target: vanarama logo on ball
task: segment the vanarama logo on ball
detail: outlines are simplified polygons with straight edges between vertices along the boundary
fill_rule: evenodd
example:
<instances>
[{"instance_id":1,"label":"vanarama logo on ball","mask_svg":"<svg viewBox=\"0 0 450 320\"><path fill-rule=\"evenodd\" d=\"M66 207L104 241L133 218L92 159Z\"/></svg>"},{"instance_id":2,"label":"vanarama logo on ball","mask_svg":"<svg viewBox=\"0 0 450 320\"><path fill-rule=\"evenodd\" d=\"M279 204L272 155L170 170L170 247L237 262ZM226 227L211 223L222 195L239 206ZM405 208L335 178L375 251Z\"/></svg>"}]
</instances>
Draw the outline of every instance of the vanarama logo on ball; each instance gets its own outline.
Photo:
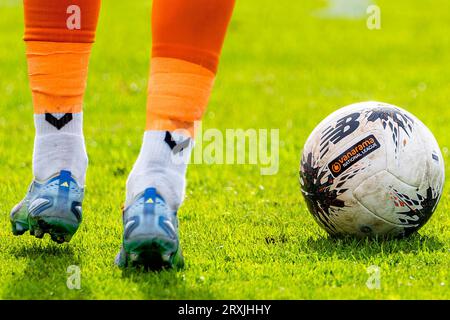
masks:
<instances>
[{"instance_id":1,"label":"vanarama logo on ball","mask_svg":"<svg viewBox=\"0 0 450 320\"><path fill-rule=\"evenodd\" d=\"M361 160L379 148L380 148L380 144L373 134L360 141L345 151L332 161L330 162L328 166L333 176L337 177L353 165Z\"/></svg>"}]
</instances>

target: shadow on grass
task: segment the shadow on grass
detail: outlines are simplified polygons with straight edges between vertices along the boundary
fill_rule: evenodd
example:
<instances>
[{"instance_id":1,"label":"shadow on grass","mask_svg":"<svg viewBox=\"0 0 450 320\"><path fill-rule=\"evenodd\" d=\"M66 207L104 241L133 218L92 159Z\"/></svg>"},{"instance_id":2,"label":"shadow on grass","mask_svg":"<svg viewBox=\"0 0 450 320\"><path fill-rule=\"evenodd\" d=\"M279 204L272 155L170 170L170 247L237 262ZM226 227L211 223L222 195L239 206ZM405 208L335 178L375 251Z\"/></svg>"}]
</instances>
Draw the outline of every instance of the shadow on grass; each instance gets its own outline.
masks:
<instances>
[{"instance_id":1,"label":"shadow on grass","mask_svg":"<svg viewBox=\"0 0 450 320\"><path fill-rule=\"evenodd\" d=\"M184 278L186 269L179 270L169 269L158 271L151 271L140 268L140 269L127 268L122 271L122 278L127 279L135 283L145 298L150 300L155 299L214 299L214 295L203 286L192 285L193 283Z\"/></svg>"},{"instance_id":2,"label":"shadow on grass","mask_svg":"<svg viewBox=\"0 0 450 320\"><path fill-rule=\"evenodd\" d=\"M21 244L15 248L11 248L11 254L17 258L27 258L32 260L45 259L60 259L73 258L74 255L72 247L65 245L41 244L37 244L29 245Z\"/></svg>"},{"instance_id":3,"label":"shadow on grass","mask_svg":"<svg viewBox=\"0 0 450 320\"><path fill-rule=\"evenodd\" d=\"M3 299L81 299L88 294L89 290L82 280L82 262L80 258L75 255L72 247L67 244L59 245L45 241L38 243L21 243L16 246L10 247L10 254L17 259L17 266L24 265L20 261L26 259L26 266L22 271L19 266L18 270L13 272L11 280L7 285L3 295ZM67 279L74 273L68 273L67 268L72 265L80 267L81 271L81 290L70 290L67 285Z\"/></svg>"},{"instance_id":4,"label":"shadow on grass","mask_svg":"<svg viewBox=\"0 0 450 320\"><path fill-rule=\"evenodd\" d=\"M440 240L433 236L432 237L416 234L407 238L386 240L378 239L355 239L347 238L337 239L332 237L316 239L309 239L306 243L305 247L306 251L315 252L319 253L322 257L337 257L346 260L366 260L372 257L381 255L386 256L402 253L408 254L409 253L431 252L441 250L445 248L444 244Z\"/></svg>"}]
</instances>

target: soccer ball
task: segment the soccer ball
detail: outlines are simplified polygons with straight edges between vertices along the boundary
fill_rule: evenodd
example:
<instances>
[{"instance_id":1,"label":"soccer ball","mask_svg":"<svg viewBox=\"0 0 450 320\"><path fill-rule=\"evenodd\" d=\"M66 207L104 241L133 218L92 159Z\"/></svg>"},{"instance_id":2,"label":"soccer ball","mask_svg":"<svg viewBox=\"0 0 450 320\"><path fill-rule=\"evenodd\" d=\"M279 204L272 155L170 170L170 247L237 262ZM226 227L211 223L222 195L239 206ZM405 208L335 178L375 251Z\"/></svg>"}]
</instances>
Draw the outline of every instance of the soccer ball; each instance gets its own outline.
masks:
<instances>
[{"instance_id":1,"label":"soccer ball","mask_svg":"<svg viewBox=\"0 0 450 320\"><path fill-rule=\"evenodd\" d=\"M413 115L398 107L380 102L365 102L351 105L343 108L330 115L318 125L307 140L301 161L300 176L301 189L308 207L318 224L330 234L336 236L352 235L358 237L400 237L407 236L421 228L429 219L435 210L441 197L445 178L444 161L437 142L427 127Z\"/></svg>"}]
</instances>

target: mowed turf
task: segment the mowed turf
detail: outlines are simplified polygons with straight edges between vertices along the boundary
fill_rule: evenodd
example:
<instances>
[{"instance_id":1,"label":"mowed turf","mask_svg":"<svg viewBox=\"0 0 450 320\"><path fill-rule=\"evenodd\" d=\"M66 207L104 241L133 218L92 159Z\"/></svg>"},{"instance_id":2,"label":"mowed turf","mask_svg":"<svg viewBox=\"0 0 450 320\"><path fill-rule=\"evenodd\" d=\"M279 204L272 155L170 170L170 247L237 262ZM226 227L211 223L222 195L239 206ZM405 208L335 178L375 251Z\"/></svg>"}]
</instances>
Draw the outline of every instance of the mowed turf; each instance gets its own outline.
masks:
<instances>
[{"instance_id":1,"label":"mowed turf","mask_svg":"<svg viewBox=\"0 0 450 320\"><path fill-rule=\"evenodd\" d=\"M365 19L322 18L316 12L327 6L327 1L255 0L238 1L225 46L215 90L203 124L204 128L280 129L280 163L278 175L261 176L258 165L192 165L189 169L186 201L180 211L181 240L187 264L185 270L150 273L120 270L112 264L121 242L122 229L120 209L124 199L126 178L139 151L145 120L146 88L151 38L150 27L151 1L104 1L92 59L85 103L85 131L90 163L88 171L83 225L69 244L57 245L46 236L42 241L27 235L18 238L12 235L8 216L11 208L23 197L32 178L31 161L34 132L32 110L22 38L23 29L22 0L2 0L0 6L0 149L0 297L6 299L395 299L450 298L450 190L448 184L437 211L418 236L396 241L334 241L318 227L309 213L301 196L298 180L298 165L303 144L311 131L325 116L340 107L357 101L378 100L398 105L412 112L431 128L442 147L448 173L450 137L449 85L450 71L450 4L447 0L423 1L377 1L382 13L382 29L369 31ZM81 290L69 290L66 285L69 265L78 265L81 271ZM367 267L377 265L381 271L380 290L370 290L366 287Z\"/></svg>"}]
</instances>

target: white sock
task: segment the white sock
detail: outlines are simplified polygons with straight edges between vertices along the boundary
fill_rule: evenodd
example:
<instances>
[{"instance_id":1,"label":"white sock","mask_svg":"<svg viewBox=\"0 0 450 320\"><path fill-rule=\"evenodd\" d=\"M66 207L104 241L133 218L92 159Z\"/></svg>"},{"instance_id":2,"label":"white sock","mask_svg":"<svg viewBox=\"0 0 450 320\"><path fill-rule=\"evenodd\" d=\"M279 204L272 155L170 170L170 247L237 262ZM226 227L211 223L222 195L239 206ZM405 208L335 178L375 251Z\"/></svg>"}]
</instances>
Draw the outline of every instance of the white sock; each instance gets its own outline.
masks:
<instances>
[{"instance_id":1,"label":"white sock","mask_svg":"<svg viewBox=\"0 0 450 320\"><path fill-rule=\"evenodd\" d=\"M63 170L69 170L80 186L84 187L88 161L83 134L83 113L65 114L53 113L55 114L35 114L34 118L35 122L36 133L33 157L33 172L36 180L40 181L44 181Z\"/></svg>"},{"instance_id":2,"label":"white sock","mask_svg":"<svg viewBox=\"0 0 450 320\"><path fill-rule=\"evenodd\" d=\"M127 184L126 207L130 204L135 197L150 187L154 187L157 191L165 200L171 209L177 210L181 204L184 198L185 188L185 176L193 145L193 140L183 135L172 132L160 131L146 131L144 135L143 142L138 158L127 180Z\"/></svg>"}]
</instances>

